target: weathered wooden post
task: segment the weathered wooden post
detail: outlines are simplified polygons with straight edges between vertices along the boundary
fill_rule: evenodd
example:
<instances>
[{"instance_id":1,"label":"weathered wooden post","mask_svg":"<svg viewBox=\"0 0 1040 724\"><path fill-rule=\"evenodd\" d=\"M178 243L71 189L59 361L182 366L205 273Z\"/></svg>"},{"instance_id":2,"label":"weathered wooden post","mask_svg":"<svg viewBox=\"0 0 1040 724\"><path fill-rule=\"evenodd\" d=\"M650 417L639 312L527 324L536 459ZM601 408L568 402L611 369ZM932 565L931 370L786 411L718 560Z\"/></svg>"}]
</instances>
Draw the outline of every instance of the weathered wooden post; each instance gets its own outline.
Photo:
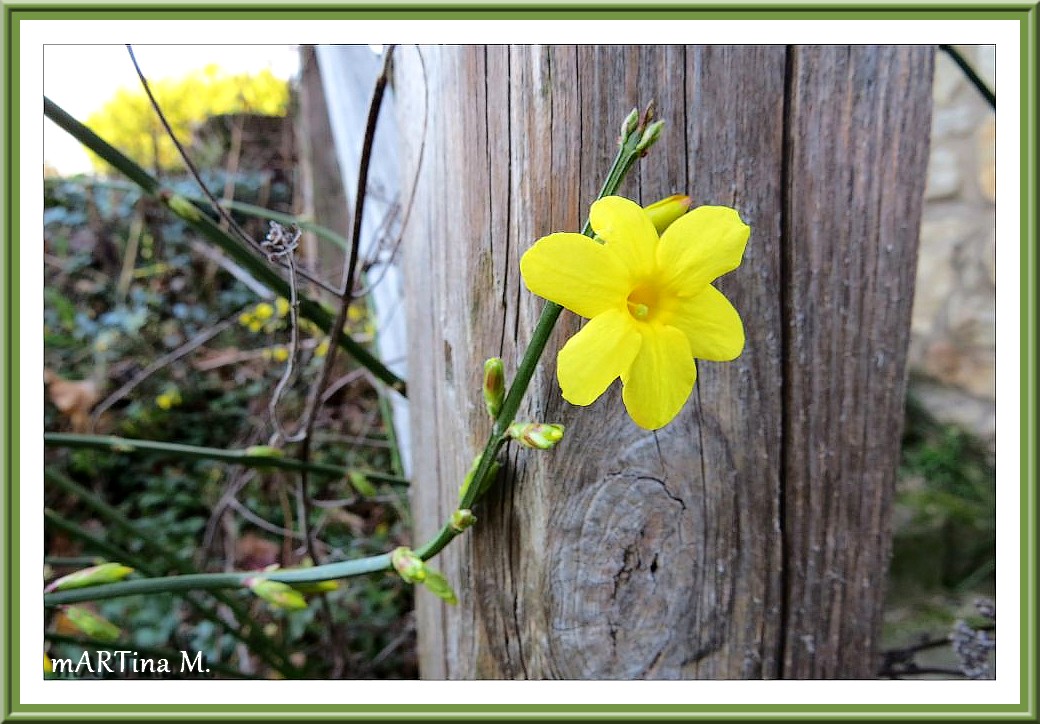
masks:
<instances>
[{"instance_id":1,"label":"weathered wooden post","mask_svg":"<svg viewBox=\"0 0 1040 724\"><path fill-rule=\"evenodd\" d=\"M565 311L519 418L565 423L566 440L550 454L510 449L502 483L477 512L479 523L436 560L461 594L457 608L419 591L420 664L427 678L872 678L889 548L889 511L898 454L918 225L928 146L932 49L924 47L468 47L424 47L425 78L414 49L401 48L394 84L407 160L426 147L404 243L408 302L416 539L430 537L454 509L458 487L490 429L479 393L482 361L499 354L513 370L543 303L522 287L517 259L540 235L579 229L611 159L620 122L630 108L653 100L667 125L663 139L621 190L644 203L684 191L697 203L733 205L753 228L744 264L719 284L745 319L748 346L736 363L701 363L694 396L678 419L654 434L629 422L616 387L588 409L562 401L555 378L555 352L580 324ZM407 190L414 166L401 175Z\"/></svg>"}]
</instances>

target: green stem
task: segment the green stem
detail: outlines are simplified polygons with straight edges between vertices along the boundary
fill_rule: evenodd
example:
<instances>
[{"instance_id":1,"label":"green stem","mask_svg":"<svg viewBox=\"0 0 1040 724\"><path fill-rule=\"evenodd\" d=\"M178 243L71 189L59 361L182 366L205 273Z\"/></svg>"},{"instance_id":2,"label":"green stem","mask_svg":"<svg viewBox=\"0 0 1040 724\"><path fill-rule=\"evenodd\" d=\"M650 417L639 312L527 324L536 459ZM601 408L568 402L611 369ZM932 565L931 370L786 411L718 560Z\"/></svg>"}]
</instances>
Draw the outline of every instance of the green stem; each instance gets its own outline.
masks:
<instances>
[{"instance_id":1,"label":"green stem","mask_svg":"<svg viewBox=\"0 0 1040 724\"><path fill-rule=\"evenodd\" d=\"M187 591L212 590L243 587L249 579L260 577L289 584L300 583L311 583L357 576L390 570L390 554L381 554L375 556L305 568L259 572L206 573L124 580L120 582L51 593L44 596L44 606L54 606L89 601L103 600L133 595Z\"/></svg>"},{"instance_id":2,"label":"green stem","mask_svg":"<svg viewBox=\"0 0 1040 724\"><path fill-rule=\"evenodd\" d=\"M49 606L132 595L184 590L209 590L240 586L250 578L260 575L268 579L285 583L310 583L392 570L390 553L299 569L263 573L249 572L192 575L131 580L45 595L45 605ZM513 420L562 309L560 305L547 301L504 400L469 487L458 506L465 509L474 503L492 469L495 458L506 441L505 431ZM620 147L597 199L615 193L626 174L640 155L635 149L641 133L637 131L628 136ZM434 557L459 534L449 525L445 525L435 537L416 551L424 561ZM586 220L582 233L592 237L591 222Z\"/></svg>"},{"instance_id":3,"label":"green stem","mask_svg":"<svg viewBox=\"0 0 1040 724\"><path fill-rule=\"evenodd\" d=\"M470 508L487 488L486 479L491 473L497 455L507 440L506 431L514 419L563 307L553 302L546 302L502 405L470 483L459 503L459 509ZM641 135L639 131L629 135L620 146L596 200L615 193L626 175L640 155L634 149ZM449 524L445 524L436 536L416 552L424 561L434 557L460 533ZM591 219L587 219L581 233L593 237Z\"/></svg>"},{"instance_id":4,"label":"green stem","mask_svg":"<svg viewBox=\"0 0 1040 724\"><path fill-rule=\"evenodd\" d=\"M334 244L342 250L348 249L349 243L347 239L329 228L311 221L245 202L228 199L219 199L218 203L223 207L249 216L276 221L285 225L294 225ZM95 187L116 189L130 191L141 188L136 184L84 176L76 176L64 178L45 178L45 185L53 186L63 183L75 182L87 187ZM206 204L206 198L198 194L184 193L180 195L198 204Z\"/></svg>"},{"instance_id":5,"label":"green stem","mask_svg":"<svg viewBox=\"0 0 1040 724\"><path fill-rule=\"evenodd\" d=\"M124 438L114 436L61 433L44 433L44 445L72 448L83 448L98 449L120 454L158 454L190 459L209 459L230 462L254 468L277 468L289 470L302 470L334 477L346 477L354 473L359 473L370 479L407 486L408 480L399 476L372 470L357 470L324 463L304 463L294 458L263 455L249 454L249 450L229 450L155 441Z\"/></svg>"},{"instance_id":6,"label":"green stem","mask_svg":"<svg viewBox=\"0 0 1040 724\"><path fill-rule=\"evenodd\" d=\"M287 299L290 295L290 285L273 266L261 259L246 246L223 229L207 214L184 197L172 193L138 165L70 115L45 96L45 115L84 145L133 181L147 193L161 201L183 220L222 249L239 264L275 293ZM376 377L406 397L406 383L390 370L370 352L348 334L341 334L339 346ZM328 309L312 299L301 297L299 309L301 314L328 334L334 319Z\"/></svg>"},{"instance_id":7,"label":"green stem","mask_svg":"<svg viewBox=\"0 0 1040 724\"><path fill-rule=\"evenodd\" d=\"M105 558L96 556L45 556L44 563L53 567L75 567L82 568L100 565L108 561Z\"/></svg>"}]
</instances>

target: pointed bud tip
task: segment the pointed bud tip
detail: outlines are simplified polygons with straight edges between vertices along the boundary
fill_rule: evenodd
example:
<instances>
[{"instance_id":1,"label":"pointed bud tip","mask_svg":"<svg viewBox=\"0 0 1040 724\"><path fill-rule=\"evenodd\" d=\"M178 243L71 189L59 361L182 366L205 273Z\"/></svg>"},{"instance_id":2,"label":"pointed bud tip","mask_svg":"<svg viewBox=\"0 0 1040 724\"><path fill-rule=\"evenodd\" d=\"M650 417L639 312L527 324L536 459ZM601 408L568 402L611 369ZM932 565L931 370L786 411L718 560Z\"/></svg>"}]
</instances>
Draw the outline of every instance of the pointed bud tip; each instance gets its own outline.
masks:
<instances>
[{"instance_id":1,"label":"pointed bud tip","mask_svg":"<svg viewBox=\"0 0 1040 724\"><path fill-rule=\"evenodd\" d=\"M495 357L486 360L484 367L483 396L487 412L490 418L494 420L501 409L505 394L505 375L503 361L499 358Z\"/></svg>"}]
</instances>

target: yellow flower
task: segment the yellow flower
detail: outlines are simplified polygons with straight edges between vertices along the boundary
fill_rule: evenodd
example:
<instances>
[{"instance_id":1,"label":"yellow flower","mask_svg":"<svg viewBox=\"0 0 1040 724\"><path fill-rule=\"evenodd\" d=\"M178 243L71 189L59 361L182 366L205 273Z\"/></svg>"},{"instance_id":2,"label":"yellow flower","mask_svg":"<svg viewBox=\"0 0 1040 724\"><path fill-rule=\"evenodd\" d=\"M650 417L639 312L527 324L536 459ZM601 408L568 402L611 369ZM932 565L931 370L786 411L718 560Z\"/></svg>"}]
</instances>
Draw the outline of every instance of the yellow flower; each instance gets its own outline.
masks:
<instances>
[{"instance_id":1,"label":"yellow flower","mask_svg":"<svg viewBox=\"0 0 1040 724\"><path fill-rule=\"evenodd\" d=\"M279 318L284 318L288 313L290 306L289 301L283 297L278 297L275 301L276 313Z\"/></svg>"},{"instance_id":2,"label":"yellow flower","mask_svg":"<svg viewBox=\"0 0 1040 724\"><path fill-rule=\"evenodd\" d=\"M270 303L262 302L257 304L254 310L255 317L261 320L266 320L271 318L275 313L275 309Z\"/></svg>"},{"instance_id":3,"label":"yellow flower","mask_svg":"<svg viewBox=\"0 0 1040 724\"><path fill-rule=\"evenodd\" d=\"M618 377L622 378L624 403L631 418L643 429L659 429L674 419L689 397L696 378L695 358L716 361L731 361L742 352L745 340L742 322L735 308L710 282L740 265L750 231L733 208L705 205L681 216L659 237L649 214L629 199L608 196L594 203L589 214L594 232L606 242L602 244L577 233L555 233L538 240L521 258L521 272L529 290L591 320L558 353L558 377L564 399L575 405L591 405Z\"/></svg>"}]
</instances>

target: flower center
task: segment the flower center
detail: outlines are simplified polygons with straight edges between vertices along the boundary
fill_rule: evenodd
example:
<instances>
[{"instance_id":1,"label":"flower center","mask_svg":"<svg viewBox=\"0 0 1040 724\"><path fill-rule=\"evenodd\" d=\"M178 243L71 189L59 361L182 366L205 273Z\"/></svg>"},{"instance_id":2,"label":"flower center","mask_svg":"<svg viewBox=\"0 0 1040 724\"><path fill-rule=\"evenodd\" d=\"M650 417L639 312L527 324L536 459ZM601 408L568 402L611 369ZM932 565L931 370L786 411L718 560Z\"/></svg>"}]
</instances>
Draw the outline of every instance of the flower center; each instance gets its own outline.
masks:
<instances>
[{"instance_id":1,"label":"flower center","mask_svg":"<svg viewBox=\"0 0 1040 724\"><path fill-rule=\"evenodd\" d=\"M654 316L656 309L659 305L659 297L658 290L650 285L644 285L637 288L631 292L627 299L627 306L631 315L638 321L648 321Z\"/></svg>"}]
</instances>

